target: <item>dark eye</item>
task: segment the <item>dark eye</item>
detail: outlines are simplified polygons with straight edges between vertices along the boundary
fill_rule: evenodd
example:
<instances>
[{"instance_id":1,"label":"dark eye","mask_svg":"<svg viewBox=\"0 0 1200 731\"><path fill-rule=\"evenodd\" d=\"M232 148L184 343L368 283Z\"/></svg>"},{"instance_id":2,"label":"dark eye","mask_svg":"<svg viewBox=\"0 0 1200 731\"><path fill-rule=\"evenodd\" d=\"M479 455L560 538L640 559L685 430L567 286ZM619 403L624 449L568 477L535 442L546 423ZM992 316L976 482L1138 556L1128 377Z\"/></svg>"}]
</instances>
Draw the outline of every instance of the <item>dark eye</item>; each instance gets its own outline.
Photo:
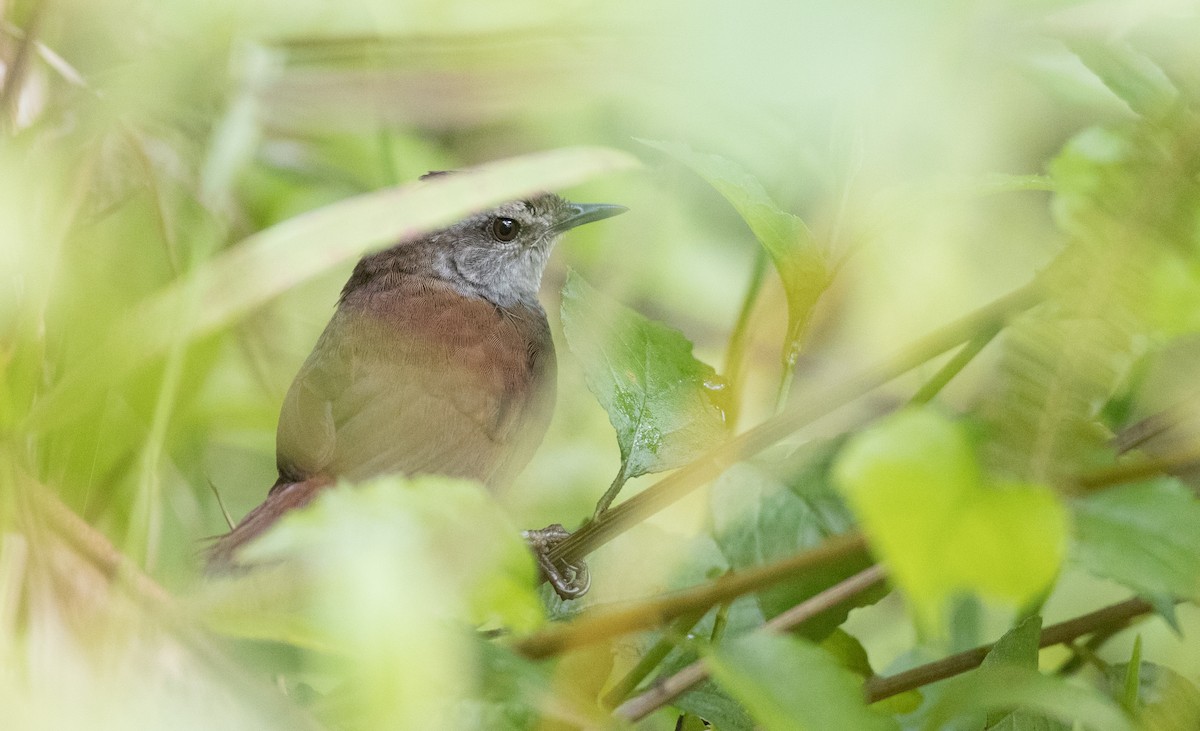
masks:
<instances>
[{"instance_id":1,"label":"dark eye","mask_svg":"<svg viewBox=\"0 0 1200 731\"><path fill-rule=\"evenodd\" d=\"M495 218L491 225L491 231L493 236L498 240L502 242L509 242L516 238L521 226L513 219L509 218Z\"/></svg>"}]
</instances>

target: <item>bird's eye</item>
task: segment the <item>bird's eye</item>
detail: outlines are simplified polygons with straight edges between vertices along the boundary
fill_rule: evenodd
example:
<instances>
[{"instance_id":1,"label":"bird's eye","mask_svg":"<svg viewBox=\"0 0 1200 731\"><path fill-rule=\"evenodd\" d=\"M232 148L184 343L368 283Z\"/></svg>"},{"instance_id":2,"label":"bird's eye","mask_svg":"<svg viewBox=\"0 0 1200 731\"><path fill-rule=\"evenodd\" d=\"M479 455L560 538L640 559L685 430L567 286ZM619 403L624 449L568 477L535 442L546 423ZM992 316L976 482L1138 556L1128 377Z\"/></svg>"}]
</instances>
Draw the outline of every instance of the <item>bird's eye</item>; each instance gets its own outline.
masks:
<instances>
[{"instance_id":1,"label":"bird's eye","mask_svg":"<svg viewBox=\"0 0 1200 731\"><path fill-rule=\"evenodd\" d=\"M498 240L502 242L509 242L516 238L520 228L520 226L514 219L501 217L494 219L491 225L491 231L493 236Z\"/></svg>"}]
</instances>

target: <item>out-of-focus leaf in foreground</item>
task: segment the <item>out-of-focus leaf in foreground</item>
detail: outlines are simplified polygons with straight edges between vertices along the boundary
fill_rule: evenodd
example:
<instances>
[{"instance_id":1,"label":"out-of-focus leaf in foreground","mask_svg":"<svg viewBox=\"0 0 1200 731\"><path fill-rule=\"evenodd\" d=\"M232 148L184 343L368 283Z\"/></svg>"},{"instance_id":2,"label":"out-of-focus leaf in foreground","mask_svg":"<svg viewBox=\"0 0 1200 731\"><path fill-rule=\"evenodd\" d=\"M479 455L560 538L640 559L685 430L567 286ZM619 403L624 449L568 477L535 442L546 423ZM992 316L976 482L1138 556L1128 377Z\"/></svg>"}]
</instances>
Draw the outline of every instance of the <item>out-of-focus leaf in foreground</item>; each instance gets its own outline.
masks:
<instances>
[{"instance_id":1,"label":"out-of-focus leaf in foreground","mask_svg":"<svg viewBox=\"0 0 1200 731\"><path fill-rule=\"evenodd\" d=\"M1163 479L1150 483L1112 488L1079 500L1075 504L1076 539L1074 557L1084 567L1096 575L1117 581L1151 600L1159 600L1167 597L1200 598L1200 503L1192 493L1173 479Z\"/></svg>"},{"instance_id":2,"label":"out-of-focus leaf in foreground","mask_svg":"<svg viewBox=\"0 0 1200 731\"><path fill-rule=\"evenodd\" d=\"M69 419L75 412L72 401L92 386L91 378L125 375L130 369L165 352L185 334L194 339L225 327L288 289L361 254L443 226L472 211L539 190L549 190L577 184L601 174L632 167L637 163L627 154L607 148L579 147L530 154L489 163L460 172L356 196L295 217L251 236L201 266L128 314L96 357L111 367L89 369L90 378L77 371L41 400L34 414L35 420Z\"/></svg>"},{"instance_id":3,"label":"out-of-focus leaf in foreground","mask_svg":"<svg viewBox=\"0 0 1200 731\"><path fill-rule=\"evenodd\" d=\"M912 600L917 617L930 631L937 627L946 601L958 592L971 592L1020 605L1037 598L1057 576L1067 545L1067 513L1050 489L1032 484L987 484L962 427L929 409L910 409L891 416L855 436L841 453L834 472L837 483L853 509L878 555L888 566L890 575Z\"/></svg>"},{"instance_id":4,"label":"out-of-focus leaf in foreground","mask_svg":"<svg viewBox=\"0 0 1200 731\"><path fill-rule=\"evenodd\" d=\"M474 663L469 624L498 622L525 630L541 620L533 563L517 532L483 488L471 482L435 476L411 479L385 478L357 487L342 486L324 493L307 509L288 515L277 527L244 550L243 557L257 563L286 562L302 590L272 595L291 597L294 612L317 646L331 651L313 658L314 667L343 681L349 695L344 706L358 724L371 727L440 728L448 712L472 690L462 679L472 676ZM240 634L272 638L272 628L253 616L260 606L251 576L218 584L204 603L212 623ZM283 625L277 639L289 640L295 625ZM284 581L281 567L271 581Z\"/></svg>"},{"instance_id":5,"label":"out-of-focus leaf in foreground","mask_svg":"<svg viewBox=\"0 0 1200 731\"><path fill-rule=\"evenodd\" d=\"M772 260L781 278L788 303L788 325L783 352L783 363L788 369L794 365L801 349L804 332L816 303L830 283L831 275L826 259L806 224L798 217L781 209L773 200L755 177L732 161L719 155L696 152L685 144L644 140L645 144L668 154L689 167L729 201L746 223Z\"/></svg>"},{"instance_id":6,"label":"out-of-focus leaf in foreground","mask_svg":"<svg viewBox=\"0 0 1200 731\"><path fill-rule=\"evenodd\" d=\"M896 721L867 709L862 699L861 683L853 673L840 666L823 650L799 638L755 633L720 645L707 660L714 679L740 701L762 727L771 731L860 731L900 729Z\"/></svg>"},{"instance_id":7,"label":"out-of-focus leaf in foreground","mask_svg":"<svg viewBox=\"0 0 1200 731\"><path fill-rule=\"evenodd\" d=\"M710 506L713 535L733 570L741 570L769 563L817 546L828 539L853 529L855 525L852 514L829 482L828 469L838 444L829 443L779 461L766 457L739 463L728 470L713 484ZM872 562L866 553L804 572L763 590L757 596L760 609L768 619L775 616L867 567ZM852 608L877 600L884 592L871 592L822 613L801 625L798 631L809 639L820 641L842 622Z\"/></svg>"},{"instance_id":8,"label":"out-of-focus leaf in foreground","mask_svg":"<svg viewBox=\"0 0 1200 731\"><path fill-rule=\"evenodd\" d=\"M928 731L958 727L951 725L952 720L965 716L973 717L981 711L994 711L1017 708L1072 724L1071 728L1082 728L1094 731L1132 731L1133 726L1116 703L1094 690L1077 686L1062 678L1045 676L1032 669L1002 663L994 666L983 668L945 682L937 702L928 710L922 728ZM1040 729L1048 727L1037 725L1022 725L1005 720L1001 723L1014 723L1009 729Z\"/></svg>"},{"instance_id":9,"label":"out-of-focus leaf in foreground","mask_svg":"<svg viewBox=\"0 0 1200 731\"><path fill-rule=\"evenodd\" d=\"M582 366L588 387L606 411L617 435L623 466L614 484L616 488L632 477L677 467L689 462L722 438L725 424L725 384L713 369L692 356L692 344L680 333L615 302L596 291L573 271L562 289L562 322L568 345Z\"/></svg>"}]
</instances>

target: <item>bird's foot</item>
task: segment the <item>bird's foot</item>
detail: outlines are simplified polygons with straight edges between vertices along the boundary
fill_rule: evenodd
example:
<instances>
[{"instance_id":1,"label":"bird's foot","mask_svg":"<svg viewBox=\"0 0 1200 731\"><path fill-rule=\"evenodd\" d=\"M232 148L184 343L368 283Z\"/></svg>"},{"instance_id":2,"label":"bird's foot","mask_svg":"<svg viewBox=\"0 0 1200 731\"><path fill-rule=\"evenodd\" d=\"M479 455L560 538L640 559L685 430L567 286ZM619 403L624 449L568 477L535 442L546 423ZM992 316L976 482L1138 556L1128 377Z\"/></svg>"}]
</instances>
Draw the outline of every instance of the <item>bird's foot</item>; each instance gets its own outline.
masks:
<instances>
[{"instance_id":1,"label":"bird's foot","mask_svg":"<svg viewBox=\"0 0 1200 731\"><path fill-rule=\"evenodd\" d=\"M564 600L576 599L586 594L590 586L590 575L586 563L581 560L571 563L561 561L556 564L550 557L550 551L561 542L571 535L561 524L552 524L541 530L524 530L522 535L533 552L542 574L551 585L560 598Z\"/></svg>"}]
</instances>

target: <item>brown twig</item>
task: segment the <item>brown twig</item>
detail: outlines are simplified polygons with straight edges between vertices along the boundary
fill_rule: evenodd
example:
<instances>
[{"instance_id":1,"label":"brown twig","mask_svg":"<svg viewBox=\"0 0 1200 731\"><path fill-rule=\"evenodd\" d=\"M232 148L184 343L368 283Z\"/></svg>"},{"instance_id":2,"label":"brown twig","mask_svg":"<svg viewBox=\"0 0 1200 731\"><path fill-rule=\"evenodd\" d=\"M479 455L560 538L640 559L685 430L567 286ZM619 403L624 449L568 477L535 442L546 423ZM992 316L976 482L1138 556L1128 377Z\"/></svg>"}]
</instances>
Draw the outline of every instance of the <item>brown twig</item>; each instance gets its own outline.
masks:
<instances>
[{"instance_id":1,"label":"brown twig","mask_svg":"<svg viewBox=\"0 0 1200 731\"><path fill-rule=\"evenodd\" d=\"M969 650L894 675L871 678L863 687L867 702L871 703L963 673L978 667L995 643L991 643ZM1133 598L1045 628L1042 632L1039 647L1045 647L1065 643L1100 630L1124 625L1134 618L1154 610L1148 602L1139 598Z\"/></svg>"},{"instance_id":2,"label":"brown twig","mask_svg":"<svg viewBox=\"0 0 1200 731\"><path fill-rule=\"evenodd\" d=\"M883 581L885 575L881 566L874 565L793 607L769 621L758 631L783 632L875 586ZM615 714L618 718L632 722L638 721L673 700L688 689L708 676L708 670L703 659L689 665L673 675L655 684L650 690L629 700L616 709Z\"/></svg>"},{"instance_id":3,"label":"brown twig","mask_svg":"<svg viewBox=\"0 0 1200 731\"><path fill-rule=\"evenodd\" d=\"M548 552L553 562L576 562L624 531L712 480L734 464L766 449L804 426L962 343L1000 326L1012 316L1036 304L1042 297L1040 284L1037 280L936 331L885 362L868 369L838 385L827 387L796 400L798 406L768 420L711 450L705 455L654 484L641 493L609 509L602 518L587 522L571 536Z\"/></svg>"},{"instance_id":4,"label":"brown twig","mask_svg":"<svg viewBox=\"0 0 1200 731\"><path fill-rule=\"evenodd\" d=\"M602 608L586 612L571 622L555 625L517 641L513 647L519 653L530 658L539 659L626 633L661 625L690 612L711 607L723 602L768 586L796 573L865 553L866 541L860 534L852 533L835 537L814 548L773 563L726 575L708 584L618 608Z\"/></svg>"}]
</instances>

